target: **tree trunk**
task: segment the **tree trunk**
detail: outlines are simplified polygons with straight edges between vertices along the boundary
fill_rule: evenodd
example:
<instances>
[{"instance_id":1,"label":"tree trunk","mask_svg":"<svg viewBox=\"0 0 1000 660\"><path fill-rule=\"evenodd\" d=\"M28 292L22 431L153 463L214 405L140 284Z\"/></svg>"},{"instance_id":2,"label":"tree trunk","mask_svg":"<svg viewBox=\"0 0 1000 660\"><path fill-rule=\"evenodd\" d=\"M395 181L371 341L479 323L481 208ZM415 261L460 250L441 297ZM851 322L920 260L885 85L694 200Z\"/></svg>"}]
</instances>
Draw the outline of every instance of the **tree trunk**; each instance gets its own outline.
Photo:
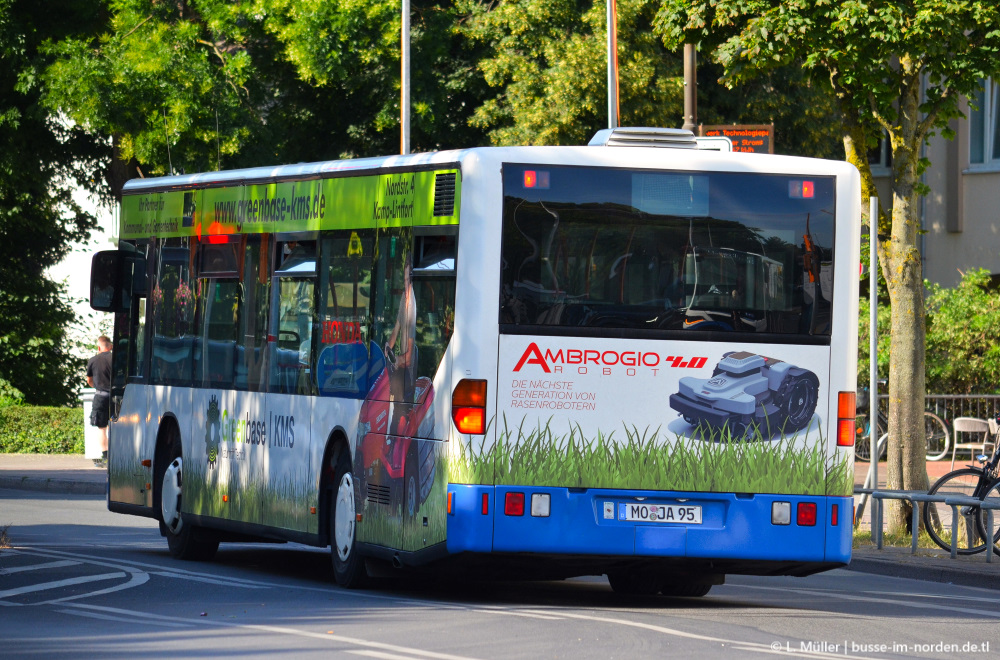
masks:
<instances>
[{"instance_id":1,"label":"tree trunk","mask_svg":"<svg viewBox=\"0 0 1000 660\"><path fill-rule=\"evenodd\" d=\"M925 337L924 292L921 255L918 248L919 222L917 208L918 161L922 138L918 133L919 77L915 83L901 90L898 120L890 132L893 150L893 201L891 238L880 246L880 258L891 301L891 335L889 389L889 435L887 489L927 490L926 455L923 416L925 401ZM905 531L909 527L910 505L894 499L888 508L887 522L890 533Z\"/></svg>"}]
</instances>

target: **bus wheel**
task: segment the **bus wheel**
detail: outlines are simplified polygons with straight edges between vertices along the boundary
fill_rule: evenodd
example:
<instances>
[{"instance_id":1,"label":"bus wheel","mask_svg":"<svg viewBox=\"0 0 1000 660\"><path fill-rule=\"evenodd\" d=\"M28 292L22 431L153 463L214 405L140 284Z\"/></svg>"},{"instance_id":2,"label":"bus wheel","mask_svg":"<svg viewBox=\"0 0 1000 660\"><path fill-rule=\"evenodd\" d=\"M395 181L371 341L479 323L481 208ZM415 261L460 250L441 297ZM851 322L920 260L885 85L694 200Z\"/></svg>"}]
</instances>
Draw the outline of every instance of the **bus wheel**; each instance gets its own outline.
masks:
<instances>
[{"instance_id":1,"label":"bus wheel","mask_svg":"<svg viewBox=\"0 0 1000 660\"><path fill-rule=\"evenodd\" d=\"M673 597L702 597L709 593L713 584L699 582L687 581L681 581L679 582L668 582L661 588L661 592L664 596Z\"/></svg>"},{"instance_id":2,"label":"bus wheel","mask_svg":"<svg viewBox=\"0 0 1000 660\"><path fill-rule=\"evenodd\" d=\"M626 571L615 571L607 573L607 578L612 589L616 594L627 595L656 595L660 590L662 582L657 575L650 575L638 570L628 570Z\"/></svg>"},{"instance_id":3,"label":"bus wheel","mask_svg":"<svg viewBox=\"0 0 1000 660\"><path fill-rule=\"evenodd\" d=\"M173 557L184 560L209 560L215 555L220 542L210 533L185 522L181 511L183 483L183 460L181 455L179 439L175 438L175 442L171 443L172 449L169 462L163 468L161 480L161 516L169 550Z\"/></svg>"},{"instance_id":4,"label":"bus wheel","mask_svg":"<svg viewBox=\"0 0 1000 660\"><path fill-rule=\"evenodd\" d=\"M356 550L356 523L355 488L351 467L349 452L345 449L341 453L337 463L334 481L335 486L334 499L330 510L331 549L334 577L338 585L348 588L356 588L364 586L368 577L364 562Z\"/></svg>"}]
</instances>

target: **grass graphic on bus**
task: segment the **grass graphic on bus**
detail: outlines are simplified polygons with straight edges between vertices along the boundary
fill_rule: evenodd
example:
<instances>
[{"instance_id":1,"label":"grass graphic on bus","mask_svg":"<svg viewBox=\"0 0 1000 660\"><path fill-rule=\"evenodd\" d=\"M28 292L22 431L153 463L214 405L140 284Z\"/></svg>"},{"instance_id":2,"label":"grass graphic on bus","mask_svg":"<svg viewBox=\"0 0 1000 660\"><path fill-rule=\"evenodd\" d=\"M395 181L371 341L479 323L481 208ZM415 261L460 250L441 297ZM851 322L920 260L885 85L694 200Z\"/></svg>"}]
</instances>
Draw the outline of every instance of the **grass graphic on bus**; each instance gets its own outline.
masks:
<instances>
[{"instance_id":1,"label":"grass graphic on bus","mask_svg":"<svg viewBox=\"0 0 1000 660\"><path fill-rule=\"evenodd\" d=\"M641 430L623 425L625 439L619 442L614 431L588 437L579 426L571 424L564 434L553 430L551 420L526 428L524 419L518 427L509 428L505 415L496 446L484 452L485 438L478 446L460 441L450 457L450 477L453 482L507 485L633 489L707 492L736 492L847 496L853 491L853 477L849 468L849 456L842 451L829 458L826 451L828 441L820 432L810 441L808 435L783 435L768 443L753 441L752 436L741 442L693 442L679 435L669 436L658 428Z\"/></svg>"}]
</instances>

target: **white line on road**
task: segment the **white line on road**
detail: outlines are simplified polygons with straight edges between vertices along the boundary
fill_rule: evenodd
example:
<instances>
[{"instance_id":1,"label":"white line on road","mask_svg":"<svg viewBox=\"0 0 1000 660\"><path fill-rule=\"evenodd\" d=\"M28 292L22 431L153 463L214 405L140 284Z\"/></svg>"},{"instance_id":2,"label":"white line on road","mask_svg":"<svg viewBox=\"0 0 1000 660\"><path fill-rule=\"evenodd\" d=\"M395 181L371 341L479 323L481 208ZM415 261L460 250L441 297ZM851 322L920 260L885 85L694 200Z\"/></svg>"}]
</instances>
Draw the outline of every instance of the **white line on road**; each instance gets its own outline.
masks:
<instances>
[{"instance_id":1,"label":"white line on road","mask_svg":"<svg viewBox=\"0 0 1000 660\"><path fill-rule=\"evenodd\" d=\"M31 593L92 582L126 577L127 573L122 572L86 576L36 584L4 591L0 591L0 599Z\"/></svg>"},{"instance_id":2,"label":"white line on road","mask_svg":"<svg viewBox=\"0 0 1000 660\"><path fill-rule=\"evenodd\" d=\"M71 566L80 564L82 562L69 560L56 561L31 565L6 568L0 568L0 575L8 575L28 571L50 569Z\"/></svg>"},{"instance_id":3,"label":"white line on road","mask_svg":"<svg viewBox=\"0 0 1000 660\"><path fill-rule=\"evenodd\" d=\"M408 657L431 658L437 660L473 660L467 656L460 656L339 635L330 632L325 634L306 631L288 627L257 624L243 624L215 619L193 619L152 614L144 612L101 606L78 603L69 606L90 611L115 614L147 620L166 621L205 626L217 626L248 630L254 630L331 641L383 651L409 654Z\"/></svg>"},{"instance_id":4,"label":"white line on road","mask_svg":"<svg viewBox=\"0 0 1000 660\"><path fill-rule=\"evenodd\" d=\"M416 660L416 657L411 655L407 656L370 650L349 650L346 652L356 655L368 657L379 658L383 660Z\"/></svg>"},{"instance_id":5,"label":"white line on road","mask_svg":"<svg viewBox=\"0 0 1000 660\"><path fill-rule=\"evenodd\" d=\"M835 591L823 590L811 590L783 587L770 587L754 585L737 585L741 588L779 591L786 595L790 592L800 593L804 595L837 598L843 600L895 605L918 609L937 610L943 613L954 614L958 613L983 616L995 618L1000 618L1000 611L996 611L959 607L934 603L925 603L887 598L881 598L852 595Z\"/></svg>"},{"instance_id":6,"label":"white line on road","mask_svg":"<svg viewBox=\"0 0 1000 660\"><path fill-rule=\"evenodd\" d=\"M58 609L57 612L76 616L102 620L129 623L139 623L133 618L128 618L68 609ZM146 623L150 625L155 625L174 628L189 628L194 627L189 624L159 621L145 621L141 623Z\"/></svg>"}]
</instances>

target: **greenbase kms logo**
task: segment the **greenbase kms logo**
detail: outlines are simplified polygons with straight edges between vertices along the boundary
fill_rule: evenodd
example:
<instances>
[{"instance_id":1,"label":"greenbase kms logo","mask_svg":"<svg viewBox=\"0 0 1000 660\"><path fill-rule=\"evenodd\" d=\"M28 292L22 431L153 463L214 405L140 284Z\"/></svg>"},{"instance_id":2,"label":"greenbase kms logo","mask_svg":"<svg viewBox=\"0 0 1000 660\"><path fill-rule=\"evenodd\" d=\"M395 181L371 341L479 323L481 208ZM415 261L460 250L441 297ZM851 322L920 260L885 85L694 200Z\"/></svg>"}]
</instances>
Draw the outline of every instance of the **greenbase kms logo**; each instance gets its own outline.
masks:
<instances>
[{"instance_id":1,"label":"greenbase kms logo","mask_svg":"<svg viewBox=\"0 0 1000 660\"><path fill-rule=\"evenodd\" d=\"M234 449L241 445L255 445L293 449L295 440L294 416L288 415L270 415L270 424L263 420L251 420L249 412L242 418L231 417L228 410L220 409L218 397L212 395L206 413L206 430L205 435L206 451L209 468L215 468L221 449L223 456L231 456L238 459L245 457L242 452L228 453L228 449Z\"/></svg>"},{"instance_id":2,"label":"greenbase kms logo","mask_svg":"<svg viewBox=\"0 0 1000 660\"><path fill-rule=\"evenodd\" d=\"M220 443L220 415L218 398L212 395L206 415L207 420L205 440L208 459L208 464L209 468L214 469L218 455Z\"/></svg>"}]
</instances>

